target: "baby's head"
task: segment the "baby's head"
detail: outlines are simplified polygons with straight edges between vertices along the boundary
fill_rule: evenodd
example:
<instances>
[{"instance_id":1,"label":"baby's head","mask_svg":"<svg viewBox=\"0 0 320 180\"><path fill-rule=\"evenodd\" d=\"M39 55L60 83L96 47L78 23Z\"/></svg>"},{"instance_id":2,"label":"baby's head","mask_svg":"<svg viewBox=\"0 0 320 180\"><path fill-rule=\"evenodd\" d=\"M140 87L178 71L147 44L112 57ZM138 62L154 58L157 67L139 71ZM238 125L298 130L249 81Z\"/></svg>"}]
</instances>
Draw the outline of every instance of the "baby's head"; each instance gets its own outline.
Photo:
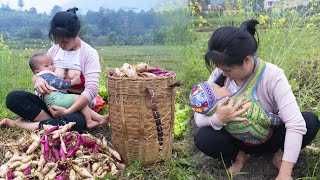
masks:
<instances>
[{"instance_id":1,"label":"baby's head","mask_svg":"<svg viewBox=\"0 0 320 180\"><path fill-rule=\"evenodd\" d=\"M52 58L43 53L38 53L34 55L33 55L29 61L29 65L34 74L36 74L42 71L49 71L53 72L55 69L55 68L52 63L53 63Z\"/></svg>"},{"instance_id":2,"label":"baby's head","mask_svg":"<svg viewBox=\"0 0 320 180\"><path fill-rule=\"evenodd\" d=\"M203 114L205 114L209 112L216 104L221 98L230 95L231 93L229 90L224 87L220 87L220 86L212 82L211 82L206 81L201 83L194 86L190 94L190 105L192 109L196 112Z\"/></svg>"}]
</instances>

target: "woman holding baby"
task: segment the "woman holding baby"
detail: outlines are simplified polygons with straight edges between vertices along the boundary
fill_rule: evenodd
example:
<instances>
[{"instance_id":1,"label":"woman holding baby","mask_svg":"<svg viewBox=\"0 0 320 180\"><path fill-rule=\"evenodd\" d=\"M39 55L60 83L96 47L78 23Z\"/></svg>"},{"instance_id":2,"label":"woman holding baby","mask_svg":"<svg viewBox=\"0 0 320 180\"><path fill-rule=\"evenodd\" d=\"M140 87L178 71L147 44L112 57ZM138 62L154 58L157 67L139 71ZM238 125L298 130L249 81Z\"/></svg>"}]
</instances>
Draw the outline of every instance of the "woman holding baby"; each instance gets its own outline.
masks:
<instances>
[{"instance_id":1,"label":"woman holding baby","mask_svg":"<svg viewBox=\"0 0 320 180\"><path fill-rule=\"evenodd\" d=\"M79 97L76 101L70 108L66 109L62 107L54 106L47 107L43 101L37 96L31 93L24 91L12 91L7 95L6 104L9 109L21 117L16 120L4 119L0 122L0 126L4 125L11 127L16 126L23 129L32 130L40 128L45 124L58 125L62 125L71 122L76 122L76 124L72 130L83 131L86 127L85 116L78 111L89 105L90 107L94 106L95 100L98 93L98 88L100 76L100 67L99 56L96 50L80 39L79 35L80 29L80 20L76 14L77 8L71 8L66 11L58 12L52 19L50 25L49 37L56 45L53 46L48 50L47 55L53 59L53 63L57 68L59 76L68 79L73 79L79 82L79 84L75 86L71 86L67 92L79 94ZM41 94L49 94L51 89L47 81L36 75L33 79L34 89ZM100 120L105 122L108 121L108 116L105 116Z\"/></svg>"},{"instance_id":2,"label":"woman holding baby","mask_svg":"<svg viewBox=\"0 0 320 180\"><path fill-rule=\"evenodd\" d=\"M275 153L272 162L279 170L276 180L285 180L292 179L292 170L298 158L301 149L310 143L315 137L320 127L320 123L317 116L309 112L305 112L301 113L293 93L286 77L282 69L273 64L265 62L254 55L258 48L258 43L255 37L258 21L253 19L242 23L241 27L222 27L215 30L208 42L208 50L205 56L205 61L207 66L212 72L208 81L217 83L218 85L226 87L231 93L235 94L247 86L247 82L253 75L258 65L261 64L266 67L260 73L261 75L253 85L252 97L258 102L265 111L279 115L282 120L283 125L271 127L271 132L269 137L264 141L260 143L250 144L232 136L225 128L229 123L248 121L242 115L250 107L242 106L246 103L243 98L236 102L232 96L221 99L218 104L214 113L209 116L195 112L194 116L197 126L200 128L194 138L195 145L201 151L207 155L217 159L223 158L224 162L230 166L229 171L235 174L241 170L248 158L248 154L263 153Z\"/></svg>"}]
</instances>

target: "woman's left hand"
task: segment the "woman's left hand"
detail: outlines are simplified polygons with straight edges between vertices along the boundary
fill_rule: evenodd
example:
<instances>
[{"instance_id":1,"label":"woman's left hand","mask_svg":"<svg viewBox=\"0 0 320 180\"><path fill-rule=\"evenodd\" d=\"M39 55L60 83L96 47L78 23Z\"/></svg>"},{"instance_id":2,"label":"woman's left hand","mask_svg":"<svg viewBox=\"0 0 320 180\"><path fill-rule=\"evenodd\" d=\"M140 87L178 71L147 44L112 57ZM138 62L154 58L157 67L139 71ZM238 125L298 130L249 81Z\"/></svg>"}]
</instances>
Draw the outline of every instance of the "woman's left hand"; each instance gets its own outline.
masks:
<instances>
[{"instance_id":1,"label":"woman's left hand","mask_svg":"<svg viewBox=\"0 0 320 180\"><path fill-rule=\"evenodd\" d=\"M276 180L293 180L293 178L289 175L283 175L279 174L276 178Z\"/></svg>"},{"instance_id":2,"label":"woman's left hand","mask_svg":"<svg viewBox=\"0 0 320 180\"><path fill-rule=\"evenodd\" d=\"M48 108L51 113L51 114L54 118L58 118L64 115L68 114L68 110L66 108L58 106L48 106Z\"/></svg>"}]
</instances>

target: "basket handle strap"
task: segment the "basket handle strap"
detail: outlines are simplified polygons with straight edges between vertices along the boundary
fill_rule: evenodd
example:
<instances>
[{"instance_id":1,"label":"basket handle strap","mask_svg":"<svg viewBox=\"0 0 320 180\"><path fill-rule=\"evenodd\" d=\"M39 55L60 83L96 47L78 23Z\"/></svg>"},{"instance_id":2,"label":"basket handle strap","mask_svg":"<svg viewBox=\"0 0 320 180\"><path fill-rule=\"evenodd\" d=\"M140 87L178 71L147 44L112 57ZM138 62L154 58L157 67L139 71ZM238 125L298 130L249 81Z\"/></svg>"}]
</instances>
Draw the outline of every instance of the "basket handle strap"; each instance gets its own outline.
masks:
<instances>
[{"instance_id":1,"label":"basket handle strap","mask_svg":"<svg viewBox=\"0 0 320 180\"><path fill-rule=\"evenodd\" d=\"M172 84L168 86L171 88L176 87L179 87L181 85L180 81L177 81Z\"/></svg>"},{"instance_id":2,"label":"basket handle strap","mask_svg":"<svg viewBox=\"0 0 320 180\"><path fill-rule=\"evenodd\" d=\"M163 148L163 132L161 122L160 115L157 109L157 106L155 102L155 98L153 89L149 86L146 87L149 96L151 108L152 112L155 122L157 130L158 139L160 147L159 146L159 150L160 152Z\"/></svg>"}]
</instances>

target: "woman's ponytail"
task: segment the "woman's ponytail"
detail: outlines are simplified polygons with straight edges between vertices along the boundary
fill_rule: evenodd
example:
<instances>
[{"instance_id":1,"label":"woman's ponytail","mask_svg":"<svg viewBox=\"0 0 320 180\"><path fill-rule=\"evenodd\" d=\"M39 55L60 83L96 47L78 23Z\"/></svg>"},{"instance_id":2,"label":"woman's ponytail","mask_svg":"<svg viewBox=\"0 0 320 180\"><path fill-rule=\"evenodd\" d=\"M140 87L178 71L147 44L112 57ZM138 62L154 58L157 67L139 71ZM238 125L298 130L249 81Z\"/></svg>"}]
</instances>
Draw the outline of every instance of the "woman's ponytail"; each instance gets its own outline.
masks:
<instances>
[{"instance_id":1,"label":"woman's ponytail","mask_svg":"<svg viewBox=\"0 0 320 180\"><path fill-rule=\"evenodd\" d=\"M248 32L254 36L257 31L256 30L256 25L259 24L259 21L255 19L250 19L252 20L245 21L242 23L240 27L243 29L247 30Z\"/></svg>"},{"instance_id":2,"label":"woman's ponytail","mask_svg":"<svg viewBox=\"0 0 320 180\"><path fill-rule=\"evenodd\" d=\"M76 11L80 10L76 7L74 7L67 10L67 12L70 12L76 14Z\"/></svg>"}]
</instances>

